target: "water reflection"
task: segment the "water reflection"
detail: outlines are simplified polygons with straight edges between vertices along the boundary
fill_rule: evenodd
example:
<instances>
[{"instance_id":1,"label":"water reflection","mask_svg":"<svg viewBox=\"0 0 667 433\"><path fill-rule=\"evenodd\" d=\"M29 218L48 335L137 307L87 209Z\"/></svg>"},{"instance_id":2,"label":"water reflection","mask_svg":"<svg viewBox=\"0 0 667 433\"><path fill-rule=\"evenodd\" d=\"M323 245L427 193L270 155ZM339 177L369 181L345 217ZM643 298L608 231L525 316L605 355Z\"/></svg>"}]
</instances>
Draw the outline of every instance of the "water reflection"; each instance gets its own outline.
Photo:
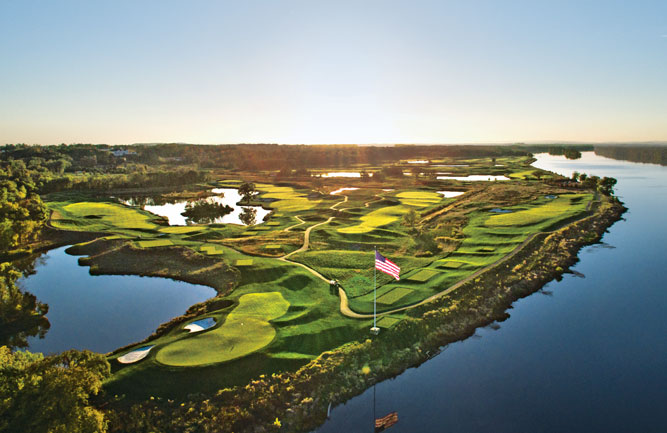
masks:
<instances>
[{"instance_id":1,"label":"water reflection","mask_svg":"<svg viewBox=\"0 0 667 433\"><path fill-rule=\"evenodd\" d=\"M215 292L212 288L164 278L110 275L91 276L87 267L79 266L77 257L65 253L66 246L49 251L35 266L36 272L20 280L21 288L37 296L39 300L49 305L48 318L52 328L42 337L34 336L28 338L29 350L37 352L56 353L69 349L87 349L104 353L147 337L161 324L183 313L192 305L214 296Z\"/></svg>"},{"instance_id":2,"label":"water reflection","mask_svg":"<svg viewBox=\"0 0 667 433\"><path fill-rule=\"evenodd\" d=\"M154 214L167 218L169 225L209 224L213 223L247 225L246 221L251 221L248 215L252 213L249 209L254 210L254 220L252 224L262 221L271 211L260 206L241 206L237 204L242 198L237 189L231 188L215 188L211 190L212 196L206 198L206 202L221 205L220 209L227 206L232 210L225 213L219 211L218 215L208 214L199 219L191 218L184 214L189 203L194 200L178 199L163 197L135 197L121 200L125 204L139 207ZM244 219L240 217L245 214Z\"/></svg>"}]
</instances>

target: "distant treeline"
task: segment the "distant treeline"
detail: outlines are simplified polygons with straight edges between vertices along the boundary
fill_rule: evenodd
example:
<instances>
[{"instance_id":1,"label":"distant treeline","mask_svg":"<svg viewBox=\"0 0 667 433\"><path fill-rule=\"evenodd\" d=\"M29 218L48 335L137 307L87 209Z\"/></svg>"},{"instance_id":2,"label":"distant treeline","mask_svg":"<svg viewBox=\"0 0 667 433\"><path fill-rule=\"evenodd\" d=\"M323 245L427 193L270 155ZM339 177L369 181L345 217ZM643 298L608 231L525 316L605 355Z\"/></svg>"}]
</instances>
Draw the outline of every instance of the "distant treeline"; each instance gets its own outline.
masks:
<instances>
[{"instance_id":1,"label":"distant treeline","mask_svg":"<svg viewBox=\"0 0 667 433\"><path fill-rule=\"evenodd\" d=\"M456 158L493 157L530 154L528 150L514 146L464 145L401 145L391 146L315 145L242 144L236 145L196 145L175 143L171 144L112 146L83 144L50 146L6 145L0 151L4 160L21 159L29 166L43 167L54 173L96 173L133 174L142 167L171 166L188 166L200 169L215 168L245 170L279 170L283 168L298 169L344 167L356 164L378 164L406 159L421 158L431 159L450 157Z\"/></svg>"},{"instance_id":2,"label":"distant treeline","mask_svg":"<svg viewBox=\"0 0 667 433\"><path fill-rule=\"evenodd\" d=\"M537 144L531 145L521 144L517 144L516 147L523 150L533 153L542 153L546 152L552 155L574 155L578 152L590 151L594 151L594 146L586 144Z\"/></svg>"},{"instance_id":3,"label":"distant treeline","mask_svg":"<svg viewBox=\"0 0 667 433\"><path fill-rule=\"evenodd\" d=\"M624 160L634 162L659 164L663 166L667 165L667 146L595 146L595 153L598 155L618 160Z\"/></svg>"}]
</instances>

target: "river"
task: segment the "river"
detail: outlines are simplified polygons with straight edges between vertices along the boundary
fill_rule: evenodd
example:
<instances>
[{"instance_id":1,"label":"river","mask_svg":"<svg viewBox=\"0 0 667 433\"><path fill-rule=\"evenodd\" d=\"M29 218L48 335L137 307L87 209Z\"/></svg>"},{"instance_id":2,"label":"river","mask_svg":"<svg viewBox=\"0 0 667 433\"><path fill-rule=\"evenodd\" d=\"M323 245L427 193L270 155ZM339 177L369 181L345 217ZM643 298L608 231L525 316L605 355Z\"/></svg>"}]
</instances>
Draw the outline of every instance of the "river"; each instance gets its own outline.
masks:
<instances>
[{"instance_id":1,"label":"river","mask_svg":"<svg viewBox=\"0 0 667 433\"><path fill-rule=\"evenodd\" d=\"M398 411L399 423L387 430L392 433L409 432L667 432L667 287L665 273L667 268L665 216L667 209L667 167L619 161L596 156L593 152L584 152L581 160L567 160L561 156L537 155L535 166L568 175L573 171L618 178L616 192L630 210L603 236L602 243L584 248L579 254L580 260L572 269L580 275L566 274L561 282L551 281L542 291L514 303L508 319L496 330L490 327L479 329L472 338L446 346L442 353L416 368L409 369L394 379L384 381L344 404L332 409L331 418L315 432L373 432L373 413L379 418L393 411Z\"/></svg>"}]
</instances>

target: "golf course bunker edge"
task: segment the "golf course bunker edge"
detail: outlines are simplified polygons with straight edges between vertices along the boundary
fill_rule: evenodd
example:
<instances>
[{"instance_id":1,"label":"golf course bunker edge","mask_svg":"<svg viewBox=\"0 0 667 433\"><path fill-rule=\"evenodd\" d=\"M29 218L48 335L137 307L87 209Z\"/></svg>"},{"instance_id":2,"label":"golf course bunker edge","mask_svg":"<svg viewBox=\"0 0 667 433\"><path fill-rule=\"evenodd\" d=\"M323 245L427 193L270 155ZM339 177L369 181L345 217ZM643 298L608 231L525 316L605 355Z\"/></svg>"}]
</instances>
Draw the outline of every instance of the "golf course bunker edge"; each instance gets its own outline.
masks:
<instances>
[{"instance_id":1,"label":"golf course bunker edge","mask_svg":"<svg viewBox=\"0 0 667 433\"><path fill-rule=\"evenodd\" d=\"M156 359L159 363L170 366L194 366L218 363L240 358L263 348L272 342L276 334L276 330L269 321L283 316L287 311L290 304L285 300L280 292L246 294L240 297L238 306L230 312L222 326L205 333L189 334L161 348L156 355Z\"/></svg>"}]
</instances>

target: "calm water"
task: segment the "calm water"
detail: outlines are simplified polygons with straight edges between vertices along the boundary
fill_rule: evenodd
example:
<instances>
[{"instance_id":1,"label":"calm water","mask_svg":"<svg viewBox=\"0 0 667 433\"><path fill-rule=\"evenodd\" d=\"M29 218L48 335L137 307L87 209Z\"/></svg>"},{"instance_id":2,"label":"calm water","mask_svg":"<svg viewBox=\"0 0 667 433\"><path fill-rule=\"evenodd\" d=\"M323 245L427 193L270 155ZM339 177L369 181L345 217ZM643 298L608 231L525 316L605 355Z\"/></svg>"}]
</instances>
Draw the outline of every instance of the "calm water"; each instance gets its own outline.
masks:
<instances>
[{"instance_id":1,"label":"calm water","mask_svg":"<svg viewBox=\"0 0 667 433\"><path fill-rule=\"evenodd\" d=\"M236 188L214 188L211 192L219 195L210 196L207 199L213 202L229 206L234 209L232 212L214 220L213 223L231 224L246 225L241 221L240 216L244 209L249 207L256 210L256 224L260 224L263 220L271 211L258 206L240 206L236 204L241 200L241 196ZM156 215L167 217L169 225L178 225L182 226L192 224L182 213L185 211L188 200L181 200L174 203L167 203L159 205L144 205L143 209ZM132 205L132 201L125 201L126 204Z\"/></svg>"},{"instance_id":2,"label":"calm water","mask_svg":"<svg viewBox=\"0 0 667 433\"><path fill-rule=\"evenodd\" d=\"M588 247L580 252L581 261L572 268L586 276L565 275L562 281L549 283L544 290L515 303L510 316L497 331L487 328L478 330L475 337L447 346L441 354L422 365L376 386L376 413L379 417L398 410L399 422L389 432L667 432L667 266L665 216L667 209L667 168L605 159L587 151L581 160L569 161L562 157L539 155L536 166L569 175L574 170L618 179L617 191L630 210L603 238L604 243ZM373 388L363 394L332 410L332 417L317 432L373 432Z\"/></svg>"},{"instance_id":3,"label":"calm water","mask_svg":"<svg viewBox=\"0 0 667 433\"><path fill-rule=\"evenodd\" d=\"M215 296L213 288L162 278L131 276L90 276L88 267L78 266L77 257L64 253L67 246L50 251L40 259L43 263L36 265L36 274L20 280L21 287L35 294L39 300L49 305L48 317L51 326L44 339L33 337L29 339L29 350L34 352L55 353L70 349L87 349L104 353L145 338L161 324L183 313L192 305Z\"/></svg>"}]
</instances>

